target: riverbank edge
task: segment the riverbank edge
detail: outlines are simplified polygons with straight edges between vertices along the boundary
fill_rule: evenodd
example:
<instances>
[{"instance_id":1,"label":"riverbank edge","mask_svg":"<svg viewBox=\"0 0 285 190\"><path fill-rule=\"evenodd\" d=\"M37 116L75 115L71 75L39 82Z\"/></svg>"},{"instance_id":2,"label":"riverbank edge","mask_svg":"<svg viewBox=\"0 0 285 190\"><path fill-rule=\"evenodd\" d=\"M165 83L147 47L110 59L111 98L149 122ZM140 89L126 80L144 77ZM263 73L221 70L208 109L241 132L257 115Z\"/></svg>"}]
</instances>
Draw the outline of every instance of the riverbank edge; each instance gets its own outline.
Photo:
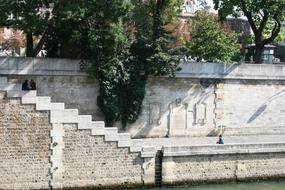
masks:
<instances>
[{"instance_id":1,"label":"riverbank edge","mask_svg":"<svg viewBox=\"0 0 285 190\"><path fill-rule=\"evenodd\" d=\"M285 175L283 176L277 176L259 177L253 177L245 178L233 179L235 178L227 179L219 179L195 180L177 181L176 181L172 183L163 183L163 187L168 187L185 186L192 186L203 185L216 184L220 184L233 183L233 184L242 182L243 183L257 182L261 181L264 182L264 181L268 182L272 182L285 181Z\"/></svg>"},{"instance_id":2,"label":"riverbank edge","mask_svg":"<svg viewBox=\"0 0 285 190\"><path fill-rule=\"evenodd\" d=\"M221 179L201 180L193 180L181 181L177 181L173 183L163 183L162 187L169 187L190 186L188 187L200 185L221 184L230 184L230 183L234 184L242 182L242 183L259 182L272 182L285 181L285 175L283 176L279 176L261 177L257 177L238 179ZM126 190L126 189L131 190L138 189L138 188L143 190L144 189L155 188L157 187L153 184L144 185L138 184L130 184L126 185L122 185L102 186L97 186L77 187L64 188L60 190ZM52 189L54 190L58 190L60 189Z\"/></svg>"}]
</instances>

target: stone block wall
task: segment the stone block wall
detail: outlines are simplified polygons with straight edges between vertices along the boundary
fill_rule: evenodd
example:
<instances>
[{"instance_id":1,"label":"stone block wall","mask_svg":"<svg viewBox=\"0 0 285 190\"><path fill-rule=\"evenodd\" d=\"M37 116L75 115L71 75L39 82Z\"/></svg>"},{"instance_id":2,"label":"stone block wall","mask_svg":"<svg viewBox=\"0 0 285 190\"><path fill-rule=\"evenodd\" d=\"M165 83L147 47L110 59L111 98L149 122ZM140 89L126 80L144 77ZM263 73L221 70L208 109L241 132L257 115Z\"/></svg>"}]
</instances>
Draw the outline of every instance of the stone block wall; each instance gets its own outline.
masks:
<instances>
[{"instance_id":1,"label":"stone block wall","mask_svg":"<svg viewBox=\"0 0 285 190\"><path fill-rule=\"evenodd\" d=\"M157 77L150 77L147 84L145 98L143 102L141 114L137 121L127 127L127 132L131 133L132 137L138 138L143 137L154 137L183 136L187 135L194 136L213 136L219 133L219 126L226 126L226 135L242 135L257 134L262 132L268 134L285 133L284 113L282 100L285 83L285 65L241 64L195 63L191 62L182 65L182 70L176 74L177 78ZM53 59L10 59L1 59L1 73L11 75L8 77L10 82L21 82L27 79L33 79L37 82L38 96L50 96L53 102L65 102L65 108L73 109L78 108L80 114L91 114L94 120L104 120L104 117L97 105L97 97L99 93L98 81L89 78L81 69L83 63L79 60ZM121 129L121 125L119 121L115 126Z\"/></svg>"},{"instance_id":2,"label":"stone block wall","mask_svg":"<svg viewBox=\"0 0 285 190\"><path fill-rule=\"evenodd\" d=\"M283 81L245 80L234 81L232 80L226 80L224 83L224 87L222 90L224 94L224 98L220 103L220 107L223 107L224 116L221 122L225 125L231 127L285 127L285 100L284 102L285 94L285 82Z\"/></svg>"},{"instance_id":3,"label":"stone block wall","mask_svg":"<svg viewBox=\"0 0 285 190\"><path fill-rule=\"evenodd\" d=\"M49 116L48 112L42 111L35 111L35 106L31 105L22 105L19 99L10 99L6 98L5 93L1 91L0 96L0 189L45 189L49 188L50 174L50 170L51 164L49 159L51 154L50 147L51 139L49 134L51 127L49 123Z\"/></svg>"},{"instance_id":4,"label":"stone block wall","mask_svg":"<svg viewBox=\"0 0 285 190\"><path fill-rule=\"evenodd\" d=\"M70 125L64 124L64 136L63 163L64 167L63 178L63 186L66 187L107 186L121 186L142 185L142 166L143 160L138 153L130 153L128 148L118 148L116 142L105 142L103 136L91 136L91 130L77 130L75 125Z\"/></svg>"},{"instance_id":5,"label":"stone block wall","mask_svg":"<svg viewBox=\"0 0 285 190\"><path fill-rule=\"evenodd\" d=\"M49 97L36 97L36 103L23 103L25 98L7 98L6 92L0 92L0 185L0 189L50 189L73 188L82 187L131 186L135 185L140 186L143 184L143 159L140 154L141 147L136 146L135 141L131 141L129 135L125 134L117 134L117 130L110 130L116 128L108 128L108 134L104 132L105 128L100 125L105 123L94 122L92 126L87 126L88 122L91 117L78 116L77 110L65 109L66 115L77 117L80 122L74 119L71 121L67 119L66 122L77 124L66 124L65 121L51 122L56 119L50 115L60 113L53 110L47 111L38 111L45 110L43 105L48 105ZM61 104L53 104L47 107L57 109L63 109ZM96 135L96 133L100 132L100 135Z\"/></svg>"},{"instance_id":6,"label":"stone block wall","mask_svg":"<svg viewBox=\"0 0 285 190\"><path fill-rule=\"evenodd\" d=\"M278 134L285 132L285 101L283 101L285 97L285 82L276 80L249 80L221 79L217 80L207 79L179 78L174 79L164 78L150 78L147 86L145 99L143 103L142 113L137 122L129 126L129 132L136 137L148 137L183 136L187 135L194 136L215 136L221 131L219 126L225 126L225 135Z\"/></svg>"},{"instance_id":7,"label":"stone block wall","mask_svg":"<svg viewBox=\"0 0 285 190\"><path fill-rule=\"evenodd\" d=\"M284 105L284 98L285 82L282 80L268 80L220 79L217 81L211 79L187 78L160 78L156 77L148 79L145 98L143 102L141 115L135 123L128 126L128 131L134 138L149 137L184 136L184 135L197 136L209 136L216 135L219 131L217 127L222 125L227 127L226 133L229 135L243 135L254 134L262 131L268 134L285 131L285 113L283 109ZM43 96L51 96L53 102L65 102L65 108L78 108L80 114L92 114L94 120L105 120L97 105L96 101L99 94L97 82L85 76L12 76L8 78L10 82L20 82L26 79L34 79L37 83L38 91L38 95ZM116 125L120 130L120 122Z\"/></svg>"},{"instance_id":8,"label":"stone block wall","mask_svg":"<svg viewBox=\"0 0 285 190\"><path fill-rule=\"evenodd\" d=\"M188 156L168 157L164 157L163 162L163 174L162 178L164 184L181 183L194 183L206 181L222 181L229 180L234 181L256 179L274 178L274 177L278 178L285 177L285 171L284 167L279 167L285 165L285 152L279 153L241 154L236 154L198 155Z\"/></svg>"},{"instance_id":9,"label":"stone block wall","mask_svg":"<svg viewBox=\"0 0 285 190\"><path fill-rule=\"evenodd\" d=\"M72 76L68 75L54 76L50 75L26 75L24 76L20 75L10 76L9 79L10 82L21 83L26 79L30 80L32 79L36 82L37 86L37 96L50 96L53 102L65 102L65 108L78 109L80 114L84 115L85 114L92 115L94 120L100 120L105 119L97 106L96 100L99 93L99 89L97 81L89 78L85 74L85 76L76 75Z\"/></svg>"},{"instance_id":10,"label":"stone block wall","mask_svg":"<svg viewBox=\"0 0 285 190\"><path fill-rule=\"evenodd\" d=\"M135 137L162 137L169 136L190 135L194 133L199 135L203 129L207 128L214 129L214 106L215 93L214 85L202 84L200 79L176 78L159 78L149 78L147 85L145 98L143 102L142 112L137 122L129 126L129 132Z\"/></svg>"}]
</instances>

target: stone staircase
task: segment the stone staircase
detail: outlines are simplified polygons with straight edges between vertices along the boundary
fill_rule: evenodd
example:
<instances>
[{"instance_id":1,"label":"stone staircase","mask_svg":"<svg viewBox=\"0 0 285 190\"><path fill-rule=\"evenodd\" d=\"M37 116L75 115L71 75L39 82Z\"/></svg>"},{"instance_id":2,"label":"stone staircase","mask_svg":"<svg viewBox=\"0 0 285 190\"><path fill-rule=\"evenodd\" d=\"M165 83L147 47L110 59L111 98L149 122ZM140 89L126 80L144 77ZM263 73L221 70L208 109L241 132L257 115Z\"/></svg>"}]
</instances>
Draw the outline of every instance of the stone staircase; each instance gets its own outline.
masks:
<instances>
[{"instance_id":1,"label":"stone staircase","mask_svg":"<svg viewBox=\"0 0 285 190\"><path fill-rule=\"evenodd\" d=\"M32 90L28 91L21 91L21 84L13 83L8 82L7 77L0 77L0 91L6 91L8 98L21 98L21 104L34 104L37 111L50 111L50 123L52 124L51 137L51 143L50 147L52 151L50 159L52 167L50 172L51 172L51 183L52 188L61 188L62 176L64 171L64 167L61 160L63 152L64 144L63 140L64 132L64 124L77 124L78 130L91 130L91 135L96 136L104 136L104 140L108 142L108 141L117 142L118 148L129 148L130 153L141 152L142 150L143 143L142 139L131 139L130 134L128 133L118 133L118 128L114 127L105 127L104 121L92 121L92 115L79 115L78 109L65 109L65 103L57 103L51 102L51 97L47 96L37 96L37 92Z\"/></svg>"}]
</instances>

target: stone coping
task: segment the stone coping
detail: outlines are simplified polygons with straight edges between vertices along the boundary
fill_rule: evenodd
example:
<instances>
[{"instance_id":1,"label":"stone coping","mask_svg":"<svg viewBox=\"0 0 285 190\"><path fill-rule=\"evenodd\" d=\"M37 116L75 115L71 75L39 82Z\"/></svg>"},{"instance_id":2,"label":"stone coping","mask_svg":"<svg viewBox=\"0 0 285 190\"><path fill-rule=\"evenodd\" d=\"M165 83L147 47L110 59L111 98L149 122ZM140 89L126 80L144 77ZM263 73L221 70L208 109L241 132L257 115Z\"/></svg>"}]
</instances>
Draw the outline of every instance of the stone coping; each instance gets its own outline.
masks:
<instances>
[{"instance_id":1,"label":"stone coping","mask_svg":"<svg viewBox=\"0 0 285 190\"><path fill-rule=\"evenodd\" d=\"M62 59L44 58L16 58L4 57L0 57L0 74L7 75L12 75L10 74L17 75L73 75L71 76L77 75L81 75L85 76L86 74L84 71L86 68L88 64L85 60Z\"/></svg>"},{"instance_id":2,"label":"stone coping","mask_svg":"<svg viewBox=\"0 0 285 190\"><path fill-rule=\"evenodd\" d=\"M213 145L206 145L198 146L200 145L192 146L165 146L162 148L164 157L173 157L184 156L205 155L209 155L230 154L242 154L263 153L268 153L285 152L285 142L282 142L278 143L266 143L244 144L231 144L221 145L217 144Z\"/></svg>"},{"instance_id":3,"label":"stone coping","mask_svg":"<svg viewBox=\"0 0 285 190\"><path fill-rule=\"evenodd\" d=\"M281 64L243 64L245 63L239 64L233 64L211 63L184 62L181 65L182 70L176 74L176 77L181 78L202 78L225 79L250 79L271 80L285 80L285 65Z\"/></svg>"},{"instance_id":4,"label":"stone coping","mask_svg":"<svg viewBox=\"0 0 285 190\"><path fill-rule=\"evenodd\" d=\"M233 64L211 63L189 62L190 61L181 63L180 67L182 68L181 71L177 72L176 75L177 78L198 78L221 79L244 79L251 80L249 79L270 80L285 80L285 64ZM12 74L17 75L69 75L74 76L79 75L86 76L86 71L88 70L89 64L87 60L64 59L50 58L24 58L4 57L0 57L0 74L4 75L8 75Z\"/></svg>"}]
</instances>

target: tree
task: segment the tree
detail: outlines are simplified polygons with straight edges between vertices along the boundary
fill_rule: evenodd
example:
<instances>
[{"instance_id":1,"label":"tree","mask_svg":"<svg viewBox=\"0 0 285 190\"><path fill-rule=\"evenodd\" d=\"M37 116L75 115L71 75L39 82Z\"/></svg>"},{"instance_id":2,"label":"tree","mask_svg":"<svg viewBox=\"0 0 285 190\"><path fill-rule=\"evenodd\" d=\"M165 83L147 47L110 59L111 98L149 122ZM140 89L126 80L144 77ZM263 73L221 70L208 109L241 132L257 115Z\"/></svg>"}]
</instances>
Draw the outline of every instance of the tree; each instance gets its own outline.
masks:
<instances>
[{"instance_id":1,"label":"tree","mask_svg":"<svg viewBox=\"0 0 285 190\"><path fill-rule=\"evenodd\" d=\"M124 126L135 121L139 116L142 102L144 97L146 81L149 75L173 75L177 71L180 58L175 49L169 47L171 38L165 30L164 26L179 14L180 0L88 0L78 1L70 0L18 1L14 0L10 1L6 0L9 5L0 4L0 9L6 13L0 13L0 21L6 25L23 30L27 34L31 34L38 37L48 51L48 57L59 57L89 59L91 64L90 75L98 79L100 87L100 94L97 98L97 104L105 116L106 125L111 126L119 120ZM52 2L52 8L49 16L48 13L41 16L39 14L44 7L50 5ZM14 15L12 23L9 17L10 14ZM33 51L28 56L33 56L37 54ZM29 22L28 16L36 22ZM39 8L35 8L37 3ZM12 4L17 6L13 8Z\"/></svg>"},{"instance_id":2,"label":"tree","mask_svg":"<svg viewBox=\"0 0 285 190\"><path fill-rule=\"evenodd\" d=\"M200 61L203 59L210 62L231 62L234 56L239 53L239 47L237 43L237 35L233 32L227 27L218 21L218 17L213 14L206 11L199 11L195 13L195 17L193 20L193 25L190 31L191 39L187 44L188 50L189 50L188 55Z\"/></svg>"},{"instance_id":3,"label":"tree","mask_svg":"<svg viewBox=\"0 0 285 190\"><path fill-rule=\"evenodd\" d=\"M26 38L26 54L28 57L32 57L36 56L41 49L44 43L50 28L49 22L51 18L51 11L50 7L51 3L55 3L56 0L44 0L46 1L38 0L34 0L30 1L26 0L21 1L15 0L0 0L0 26L5 27L10 27L14 29L18 29L24 31ZM34 48L34 38L36 37L40 39Z\"/></svg>"},{"instance_id":4,"label":"tree","mask_svg":"<svg viewBox=\"0 0 285 190\"><path fill-rule=\"evenodd\" d=\"M238 16L245 16L247 19L251 27L254 34L255 49L254 60L255 63L262 63L262 56L265 45L272 43L279 33L281 29L281 23L285 18L285 0L269 0L271 1L265 0L213 0L215 4L215 9L217 9L221 18L225 18L229 15ZM270 22L274 23L270 28L270 33L269 37L265 36L265 30L270 24Z\"/></svg>"}]
</instances>

